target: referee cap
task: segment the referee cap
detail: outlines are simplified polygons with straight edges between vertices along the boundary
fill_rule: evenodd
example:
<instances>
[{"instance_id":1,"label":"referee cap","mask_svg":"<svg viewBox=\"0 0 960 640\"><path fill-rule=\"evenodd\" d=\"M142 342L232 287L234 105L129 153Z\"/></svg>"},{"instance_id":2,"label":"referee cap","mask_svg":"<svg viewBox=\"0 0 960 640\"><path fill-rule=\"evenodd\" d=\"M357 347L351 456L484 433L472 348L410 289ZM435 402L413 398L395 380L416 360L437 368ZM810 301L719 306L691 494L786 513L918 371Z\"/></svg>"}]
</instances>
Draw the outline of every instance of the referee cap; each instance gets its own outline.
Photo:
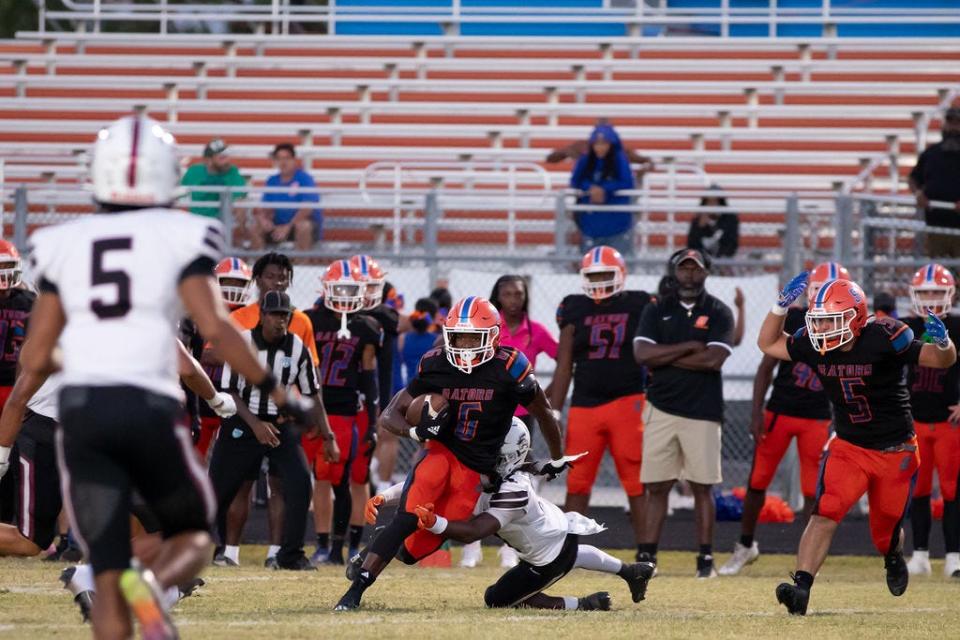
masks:
<instances>
[{"instance_id":1,"label":"referee cap","mask_svg":"<svg viewBox=\"0 0 960 640\"><path fill-rule=\"evenodd\" d=\"M291 313L292 309L290 299L286 293L277 291L268 291L263 297L261 301L261 312L266 313Z\"/></svg>"}]
</instances>

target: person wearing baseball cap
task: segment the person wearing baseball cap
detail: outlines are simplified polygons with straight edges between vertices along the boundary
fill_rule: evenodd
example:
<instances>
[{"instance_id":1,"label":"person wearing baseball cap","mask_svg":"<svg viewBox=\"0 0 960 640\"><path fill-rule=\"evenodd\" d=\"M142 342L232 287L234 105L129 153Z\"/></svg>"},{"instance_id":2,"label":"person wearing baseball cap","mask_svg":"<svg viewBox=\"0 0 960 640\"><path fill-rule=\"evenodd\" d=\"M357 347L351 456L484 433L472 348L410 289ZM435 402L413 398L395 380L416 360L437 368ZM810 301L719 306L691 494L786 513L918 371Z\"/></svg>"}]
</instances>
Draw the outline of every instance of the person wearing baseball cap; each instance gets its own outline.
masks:
<instances>
[{"instance_id":1,"label":"person wearing baseball cap","mask_svg":"<svg viewBox=\"0 0 960 640\"><path fill-rule=\"evenodd\" d=\"M909 185L916 198L918 209L924 213L927 226L960 229L960 107L951 107L945 111L942 121L941 141L927 147L919 157L909 176ZM927 253L930 258L960 258L960 235L927 233ZM941 203L952 203L949 207ZM931 206L935 201L939 206Z\"/></svg>"},{"instance_id":2,"label":"person wearing baseball cap","mask_svg":"<svg viewBox=\"0 0 960 640\"><path fill-rule=\"evenodd\" d=\"M264 455L279 472L284 503L284 518L282 539L276 554L276 568L293 570L314 570L303 550L306 522L312 489L310 473L301 446L301 428L287 420L269 398L225 363L220 382L221 388L232 394L237 406L237 415L223 420L210 460L209 474L217 501L217 527L225 566L239 566L239 545L227 545L226 513L245 480L256 478ZM310 433L318 433L323 440L323 457L330 462L337 462L341 454L333 437L320 393L320 383L311 353L298 336L287 331L293 311L289 296L285 292L269 290L261 297L259 323L243 334L280 384L288 388L296 387L302 396L311 398L314 402L313 423L305 425Z\"/></svg>"},{"instance_id":3,"label":"person wearing baseball cap","mask_svg":"<svg viewBox=\"0 0 960 640\"><path fill-rule=\"evenodd\" d=\"M207 143L203 152L203 161L190 166L181 180L181 185L187 187L197 186L202 187L227 186L232 187L244 187L246 182L236 166L231 163L228 153L228 146L222 139L216 138ZM216 192L191 192L190 197L190 211L195 214L215 218L220 216L220 202L221 194ZM245 192L235 191L230 194L233 199L244 198ZM197 205L201 202L211 204Z\"/></svg>"},{"instance_id":4,"label":"person wearing baseball cap","mask_svg":"<svg viewBox=\"0 0 960 640\"><path fill-rule=\"evenodd\" d=\"M635 359L651 371L643 417L644 431L641 477L647 498L644 542L639 545L638 561L656 562L657 548L667 510L669 491L681 476L689 482L695 501L695 518L699 549L695 574L699 579L716 577L712 553L713 525L716 516L711 486L721 482L721 428L723 405L721 367L732 352L734 327L733 313L723 302L706 292L705 283L711 264L709 257L698 249L687 248L673 253L667 265L674 285L665 297L650 303L644 308L633 344Z\"/></svg>"}]
</instances>

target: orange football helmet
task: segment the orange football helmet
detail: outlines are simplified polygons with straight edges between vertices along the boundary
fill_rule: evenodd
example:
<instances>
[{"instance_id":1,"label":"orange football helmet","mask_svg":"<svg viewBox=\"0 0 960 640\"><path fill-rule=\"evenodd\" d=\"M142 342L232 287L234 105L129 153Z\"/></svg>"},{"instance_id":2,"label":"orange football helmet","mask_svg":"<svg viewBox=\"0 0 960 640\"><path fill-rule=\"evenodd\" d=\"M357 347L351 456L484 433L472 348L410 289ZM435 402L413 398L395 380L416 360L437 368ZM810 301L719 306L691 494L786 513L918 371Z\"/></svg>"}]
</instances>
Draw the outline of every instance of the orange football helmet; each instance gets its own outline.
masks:
<instances>
[{"instance_id":1,"label":"orange football helmet","mask_svg":"<svg viewBox=\"0 0 960 640\"><path fill-rule=\"evenodd\" d=\"M221 296L225 303L232 307L247 305L252 281L252 269L242 260L235 257L227 257L220 261L214 269L215 276L221 292Z\"/></svg>"},{"instance_id":2,"label":"orange football helmet","mask_svg":"<svg viewBox=\"0 0 960 640\"><path fill-rule=\"evenodd\" d=\"M350 264L352 269L357 269L361 275L367 278L367 283L364 293L364 309L372 309L382 303L386 272L383 270L375 259L368 255L360 254L350 257Z\"/></svg>"},{"instance_id":3,"label":"orange football helmet","mask_svg":"<svg viewBox=\"0 0 960 640\"><path fill-rule=\"evenodd\" d=\"M810 306L806 312L805 319L808 334L813 347L822 354L840 347L854 340L861 332L867 321L868 315L867 298L858 284L846 279L830 280L820 288L815 298L810 300Z\"/></svg>"},{"instance_id":4,"label":"orange football helmet","mask_svg":"<svg viewBox=\"0 0 960 640\"><path fill-rule=\"evenodd\" d=\"M468 374L475 368L492 359L500 342L500 333L499 329L500 317L495 307L484 297L470 296L456 302L447 314L443 327L444 346L447 359L454 367ZM472 339L473 344L464 345L462 341Z\"/></svg>"},{"instance_id":5,"label":"orange football helmet","mask_svg":"<svg viewBox=\"0 0 960 640\"><path fill-rule=\"evenodd\" d=\"M324 306L334 311L345 314L357 312L364 308L364 294L367 281L360 273L358 269L353 268L349 260L336 260L330 264L322 277L323 295Z\"/></svg>"},{"instance_id":6,"label":"orange football helmet","mask_svg":"<svg viewBox=\"0 0 960 640\"><path fill-rule=\"evenodd\" d=\"M624 259L616 249L608 246L597 246L586 253L582 258L580 272L583 290L586 295L596 301L608 298L619 293L624 289L627 272ZM589 276L595 274L609 274L604 278L594 279Z\"/></svg>"},{"instance_id":7,"label":"orange football helmet","mask_svg":"<svg viewBox=\"0 0 960 640\"><path fill-rule=\"evenodd\" d=\"M851 280L851 276L848 270L842 264L835 262L824 262L815 266L810 272L808 282L807 296L810 303L815 298L820 288L827 282L831 280L840 279Z\"/></svg>"},{"instance_id":8,"label":"orange football helmet","mask_svg":"<svg viewBox=\"0 0 960 640\"><path fill-rule=\"evenodd\" d=\"M910 285L910 293L913 311L920 317L925 317L929 308L936 316L945 316L953 306L953 301L956 290L956 283L953 274L946 268L939 264L931 263L919 269L914 275Z\"/></svg>"},{"instance_id":9,"label":"orange football helmet","mask_svg":"<svg viewBox=\"0 0 960 640\"><path fill-rule=\"evenodd\" d=\"M8 241L4 240L0 240L0 290L5 290L13 288L19 285L21 281L22 271L22 262L20 254L15 245Z\"/></svg>"}]
</instances>

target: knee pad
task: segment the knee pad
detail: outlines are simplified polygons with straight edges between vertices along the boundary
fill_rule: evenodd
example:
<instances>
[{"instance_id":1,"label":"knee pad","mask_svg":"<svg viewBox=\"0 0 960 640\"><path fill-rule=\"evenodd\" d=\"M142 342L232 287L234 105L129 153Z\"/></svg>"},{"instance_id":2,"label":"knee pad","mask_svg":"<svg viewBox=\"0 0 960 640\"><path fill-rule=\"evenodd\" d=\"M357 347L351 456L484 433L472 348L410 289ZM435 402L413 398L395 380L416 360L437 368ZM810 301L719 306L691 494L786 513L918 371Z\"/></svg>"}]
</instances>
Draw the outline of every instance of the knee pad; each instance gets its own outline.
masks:
<instances>
[{"instance_id":1,"label":"knee pad","mask_svg":"<svg viewBox=\"0 0 960 640\"><path fill-rule=\"evenodd\" d=\"M489 608L501 608L506 606L503 602L496 598L495 585L491 585L484 591L484 599L485 605Z\"/></svg>"}]
</instances>

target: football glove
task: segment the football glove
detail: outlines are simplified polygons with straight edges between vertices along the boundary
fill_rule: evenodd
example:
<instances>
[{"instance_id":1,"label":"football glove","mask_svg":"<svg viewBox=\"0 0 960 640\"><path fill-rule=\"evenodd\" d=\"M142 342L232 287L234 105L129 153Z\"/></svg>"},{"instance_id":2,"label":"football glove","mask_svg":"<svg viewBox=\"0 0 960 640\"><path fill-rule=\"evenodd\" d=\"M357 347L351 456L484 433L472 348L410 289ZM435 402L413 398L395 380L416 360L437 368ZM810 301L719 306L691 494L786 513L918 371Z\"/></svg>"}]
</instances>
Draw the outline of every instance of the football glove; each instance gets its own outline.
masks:
<instances>
[{"instance_id":1,"label":"football glove","mask_svg":"<svg viewBox=\"0 0 960 640\"><path fill-rule=\"evenodd\" d=\"M372 526L376 524L377 519L379 512L379 507L383 505L386 500L384 496L379 494L369 498L365 504L364 514L366 523Z\"/></svg>"},{"instance_id":2,"label":"football glove","mask_svg":"<svg viewBox=\"0 0 960 640\"><path fill-rule=\"evenodd\" d=\"M236 414L237 410L234 398L229 394L225 392L218 392L210 399L206 401L209 407L221 418L228 418Z\"/></svg>"},{"instance_id":3,"label":"football glove","mask_svg":"<svg viewBox=\"0 0 960 640\"><path fill-rule=\"evenodd\" d=\"M946 349L949 345L950 341L947 330L941 319L934 314L932 310L927 309L927 318L924 325L926 334L939 348Z\"/></svg>"},{"instance_id":4,"label":"football glove","mask_svg":"<svg viewBox=\"0 0 960 640\"><path fill-rule=\"evenodd\" d=\"M572 467L572 463L587 454L587 452L583 452L579 454L568 456L564 456L556 460L538 461L533 464L534 474L546 476L548 481L555 479L565 470Z\"/></svg>"},{"instance_id":5,"label":"football glove","mask_svg":"<svg viewBox=\"0 0 960 640\"><path fill-rule=\"evenodd\" d=\"M780 292L778 296L777 304L780 308L785 309L806 292L808 283L809 275L805 270L789 281Z\"/></svg>"},{"instance_id":6,"label":"football glove","mask_svg":"<svg viewBox=\"0 0 960 640\"><path fill-rule=\"evenodd\" d=\"M434 412L429 402L425 402L421 414L418 424L409 431L414 440L422 442L428 439L436 439L446 426L449 421L449 404L438 412Z\"/></svg>"}]
</instances>

